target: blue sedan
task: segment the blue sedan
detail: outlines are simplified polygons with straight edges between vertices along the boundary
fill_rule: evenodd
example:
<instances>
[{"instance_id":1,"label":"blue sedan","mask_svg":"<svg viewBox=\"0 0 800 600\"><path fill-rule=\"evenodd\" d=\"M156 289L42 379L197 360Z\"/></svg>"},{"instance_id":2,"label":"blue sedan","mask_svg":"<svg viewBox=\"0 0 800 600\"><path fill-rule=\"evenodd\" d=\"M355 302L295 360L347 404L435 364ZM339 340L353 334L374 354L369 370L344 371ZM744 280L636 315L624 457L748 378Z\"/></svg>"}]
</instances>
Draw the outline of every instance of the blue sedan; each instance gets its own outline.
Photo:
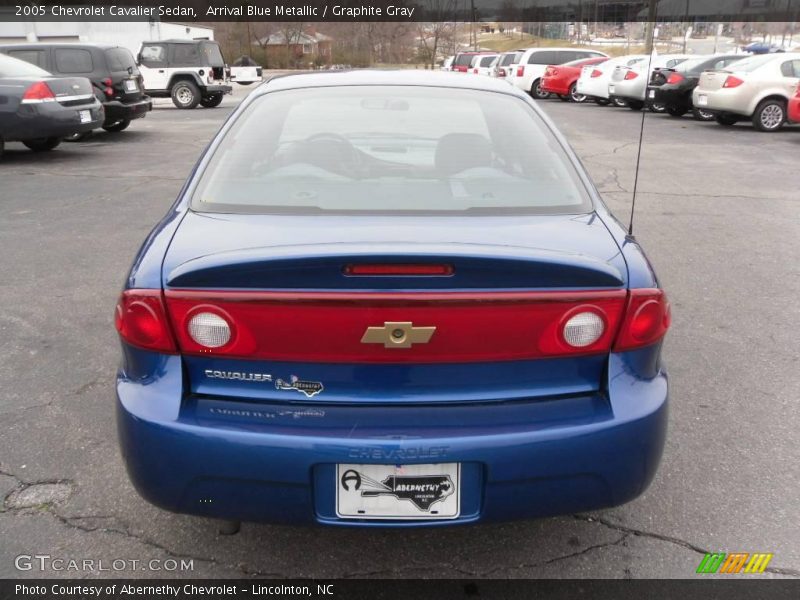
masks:
<instances>
[{"instance_id":1,"label":"blue sedan","mask_svg":"<svg viewBox=\"0 0 800 600\"><path fill-rule=\"evenodd\" d=\"M666 436L668 385L660 355L670 318L668 301L639 244L613 219L567 142L528 96L502 81L447 73L361 71L290 75L269 80L242 102L206 149L169 212L153 230L136 257L115 312L123 357L116 385L119 438L131 481L144 498L167 510L230 520L358 526L435 526L539 517L618 505L641 495L655 475Z\"/></svg>"}]
</instances>

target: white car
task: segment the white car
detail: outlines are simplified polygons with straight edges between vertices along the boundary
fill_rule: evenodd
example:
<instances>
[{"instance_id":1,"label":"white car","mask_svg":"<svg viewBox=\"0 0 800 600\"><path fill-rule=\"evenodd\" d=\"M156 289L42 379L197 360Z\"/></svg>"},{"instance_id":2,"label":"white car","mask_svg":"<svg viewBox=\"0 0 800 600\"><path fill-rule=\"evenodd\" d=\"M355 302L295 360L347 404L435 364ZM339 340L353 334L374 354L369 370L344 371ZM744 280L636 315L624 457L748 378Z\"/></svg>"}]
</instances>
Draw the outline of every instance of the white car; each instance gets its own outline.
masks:
<instances>
[{"instance_id":1,"label":"white car","mask_svg":"<svg viewBox=\"0 0 800 600\"><path fill-rule=\"evenodd\" d=\"M588 96L600 105L606 105L610 103L608 92L608 86L611 76L617 66L630 66L647 59L648 55L627 55L621 57L613 58L601 64L583 67L576 86L577 93Z\"/></svg>"},{"instance_id":2,"label":"white car","mask_svg":"<svg viewBox=\"0 0 800 600\"><path fill-rule=\"evenodd\" d=\"M480 55L476 55L471 62L468 72L474 74L490 76L499 57L499 54L484 54Z\"/></svg>"},{"instance_id":3,"label":"white car","mask_svg":"<svg viewBox=\"0 0 800 600\"><path fill-rule=\"evenodd\" d=\"M751 119L755 128L761 131L771 132L780 129L786 122L788 102L800 85L800 53L772 53L752 56L735 62L721 70L703 72L691 97L694 107L714 112L718 124L730 126L745 118Z\"/></svg>"},{"instance_id":4,"label":"white car","mask_svg":"<svg viewBox=\"0 0 800 600\"><path fill-rule=\"evenodd\" d=\"M617 100L616 104L627 106L633 110L640 110L644 107L647 85L654 70L661 68L671 68L695 56L686 54L663 54L637 62L630 66L618 65L611 73L611 78L608 84L608 97L613 100ZM653 107L655 112L662 112L663 108Z\"/></svg>"},{"instance_id":5,"label":"white car","mask_svg":"<svg viewBox=\"0 0 800 600\"><path fill-rule=\"evenodd\" d=\"M499 60L495 64L492 75L493 77L503 79L510 81L514 70L522 55L525 50L514 51L506 52L500 55Z\"/></svg>"},{"instance_id":6,"label":"white car","mask_svg":"<svg viewBox=\"0 0 800 600\"><path fill-rule=\"evenodd\" d=\"M455 58L455 56L448 56L443 62L441 68L442 71L451 71L452 69L452 65Z\"/></svg>"},{"instance_id":7,"label":"white car","mask_svg":"<svg viewBox=\"0 0 800 600\"><path fill-rule=\"evenodd\" d=\"M541 80L548 65L558 65L584 58L604 57L608 55L598 51L573 48L532 48L524 51L514 71L512 81L519 88L531 94L534 99L544 99L551 95L541 90Z\"/></svg>"}]
</instances>

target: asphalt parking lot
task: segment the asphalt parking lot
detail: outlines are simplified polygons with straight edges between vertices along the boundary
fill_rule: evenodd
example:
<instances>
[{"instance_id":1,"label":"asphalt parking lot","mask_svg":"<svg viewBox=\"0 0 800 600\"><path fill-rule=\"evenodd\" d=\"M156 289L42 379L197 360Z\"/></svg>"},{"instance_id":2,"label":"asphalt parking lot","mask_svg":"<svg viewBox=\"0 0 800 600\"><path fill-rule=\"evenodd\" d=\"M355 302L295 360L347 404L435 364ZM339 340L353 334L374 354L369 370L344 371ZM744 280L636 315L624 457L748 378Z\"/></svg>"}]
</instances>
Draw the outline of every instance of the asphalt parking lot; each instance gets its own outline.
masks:
<instances>
[{"instance_id":1,"label":"asphalt parking lot","mask_svg":"<svg viewBox=\"0 0 800 600\"><path fill-rule=\"evenodd\" d=\"M670 434L660 471L646 494L628 505L601 512L511 524L415 531L300 528L245 524L236 536L219 536L212 521L162 512L143 501L128 482L116 442L113 389L119 347L112 322L113 306L136 249L171 204L200 151L238 101L253 88L238 88L219 108L182 111L159 99L153 112L121 134L98 133L83 143L63 145L49 154L33 154L19 144L8 144L0 170L0 306L0 499L0 577L40 577L42 571L15 569L15 556L43 554L68 559L142 561L119 572L45 571L49 576L366 577L692 577L705 551L775 553L766 576L800 576L800 522L799 369L800 277L800 126L762 135L744 123L732 128L647 113L635 229L671 298L674 319L665 350L671 381ZM622 220L629 218L640 118L630 110L551 101L541 103L575 147L613 211ZM142 562L171 558L193 559L193 571L143 571Z\"/></svg>"}]
</instances>

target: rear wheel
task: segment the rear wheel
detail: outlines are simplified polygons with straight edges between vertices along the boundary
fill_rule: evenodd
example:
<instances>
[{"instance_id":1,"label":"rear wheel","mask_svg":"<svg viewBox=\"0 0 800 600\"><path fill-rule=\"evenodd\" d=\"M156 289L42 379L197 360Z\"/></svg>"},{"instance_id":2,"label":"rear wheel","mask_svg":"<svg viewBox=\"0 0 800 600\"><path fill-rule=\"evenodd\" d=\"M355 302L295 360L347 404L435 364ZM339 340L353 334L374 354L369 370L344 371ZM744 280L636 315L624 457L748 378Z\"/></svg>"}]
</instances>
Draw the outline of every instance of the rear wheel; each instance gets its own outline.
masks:
<instances>
[{"instance_id":1,"label":"rear wheel","mask_svg":"<svg viewBox=\"0 0 800 600\"><path fill-rule=\"evenodd\" d=\"M629 100L628 102L627 100L627 105L631 110L638 111L644 108L644 103L643 101L635 100Z\"/></svg>"},{"instance_id":2,"label":"rear wheel","mask_svg":"<svg viewBox=\"0 0 800 600\"><path fill-rule=\"evenodd\" d=\"M128 119L124 119L119 121L114 122L108 125L103 125L102 127L105 131L110 132L119 132L124 130L130 125L131 121Z\"/></svg>"},{"instance_id":3,"label":"rear wheel","mask_svg":"<svg viewBox=\"0 0 800 600\"><path fill-rule=\"evenodd\" d=\"M610 104L610 100L603 98L594 98L594 102L600 106L606 106Z\"/></svg>"},{"instance_id":4,"label":"rear wheel","mask_svg":"<svg viewBox=\"0 0 800 600\"><path fill-rule=\"evenodd\" d=\"M667 109L666 104L659 102L655 102L657 103L651 103L649 106L649 110L654 113L664 113Z\"/></svg>"},{"instance_id":5,"label":"rear wheel","mask_svg":"<svg viewBox=\"0 0 800 600\"><path fill-rule=\"evenodd\" d=\"M180 109L195 109L200 102L201 98L199 90L195 84L190 81L179 81L171 88L171 97L174 105Z\"/></svg>"},{"instance_id":6,"label":"rear wheel","mask_svg":"<svg viewBox=\"0 0 800 600\"><path fill-rule=\"evenodd\" d=\"M569 89L569 98L574 102L578 103L582 103L586 101L587 96L582 94L577 93L577 87L576 83L572 83Z\"/></svg>"},{"instance_id":7,"label":"rear wheel","mask_svg":"<svg viewBox=\"0 0 800 600\"><path fill-rule=\"evenodd\" d=\"M627 101L619 97L612 97L611 102L615 105L613 106L621 107L625 107L628 105Z\"/></svg>"},{"instance_id":8,"label":"rear wheel","mask_svg":"<svg viewBox=\"0 0 800 600\"><path fill-rule=\"evenodd\" d=\"M786 120L786 107L783 101L776 99L768 99L761 102L756 109L752 117L753 124L756 129L763 132L770 132L779 130L784 124Z\"/></svg>"},{"instance_id":9,"label":"rear wheel","mask_svg":"<svg viewBox=\"0 0 800 600\"><path fill-rule=\"evenodd\" d=\"M536 79L533 83L530 90L531 96L535 99L540 100L548 98L550 95L549 93L544 91L541 86L541 79Z\"/></svg>"},{"instance_id":10,"label":"rear wheel","mask_svg":"<svg viewBox=\"0 0 800 600\"><path fill-rule=\"evenodd\" d=\"M255 82L236 82L240 85L244 86L248 86Z\"/></svg>"},{"instance_id":11,"label":"rear wheel","mask_svg":"<svg viewBox=\"0 0 800 600\"><path fill-rule=\"evenodd\" d=\"M721 113L714 116L717 123L724 126L731 126L735 125L738 121L738 117L737 116L726 113Z\"/></svg>"},{"instance_id":12,"label":"rear wheel","mask_svg":"<svg viewBox=\"0 0 800 600\"><path fill-rule=\"evenodd\" d=\"M22 143L31 150L35 152L42 152L49 151L57 147L60 143L61 139L54 137L48 138L41 138L29 140L24 140Z\"/></svg>"},{"instance_id":13,"label":"rear wheel","mask_svg":"<svg viewBox=\"0 0 800 600\"><path fill-rule=\"evenodd\" d=\"M692 111L694 119L700 121L713 121L715 118L715 114L709 111L697 108L693 108Z\"/></svg>"},{"instance_id":14,"label":"rear wheel","mask_svg":"<svg viewBox=\"0 0 800 600\"><path fill-rule=\"evenodd\" d=\"M671 116L676 117L681 117L686 113L688 109L684 107L680 106L672 105L667 105L665 108L667 113Z\"/></svg>"},{"instance_id":15,"label":"rear wheel","mask_svg":"<svg viewBox=\"0 0 800 600\"><path fill-rule=\"evenodd\" d=\"M216 107L220 105L223 99L223 95L222 93L205 96L199 101L201 105L206 108L212 108Z\"/></svg>"}]
</instances>

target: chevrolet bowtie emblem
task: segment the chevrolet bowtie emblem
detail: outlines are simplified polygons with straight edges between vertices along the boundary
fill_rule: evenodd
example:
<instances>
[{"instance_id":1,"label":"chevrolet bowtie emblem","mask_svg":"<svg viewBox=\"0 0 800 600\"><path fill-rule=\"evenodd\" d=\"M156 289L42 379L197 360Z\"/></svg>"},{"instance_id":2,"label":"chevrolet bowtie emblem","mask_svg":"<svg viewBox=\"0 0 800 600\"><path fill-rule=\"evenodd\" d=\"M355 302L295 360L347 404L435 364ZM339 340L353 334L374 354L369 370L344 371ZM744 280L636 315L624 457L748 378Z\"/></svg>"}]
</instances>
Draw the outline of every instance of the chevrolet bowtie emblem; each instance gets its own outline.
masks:
<instances>
[{"instance_id":1,"label":"chevrolet bowtie emblem","mask_svg":"<svg viewBox=\"0 0 800 600\"><path fill-rule=\"evenodd\" d=\"M361 339L361 343L378 343L383 344L385 348L409 348L416 343L426 343L430 340L436 329L436 326L420 327L414 327L412 322L385 322L383 326L379 327L368 327Z\"/></svg>"}]
</instances>

